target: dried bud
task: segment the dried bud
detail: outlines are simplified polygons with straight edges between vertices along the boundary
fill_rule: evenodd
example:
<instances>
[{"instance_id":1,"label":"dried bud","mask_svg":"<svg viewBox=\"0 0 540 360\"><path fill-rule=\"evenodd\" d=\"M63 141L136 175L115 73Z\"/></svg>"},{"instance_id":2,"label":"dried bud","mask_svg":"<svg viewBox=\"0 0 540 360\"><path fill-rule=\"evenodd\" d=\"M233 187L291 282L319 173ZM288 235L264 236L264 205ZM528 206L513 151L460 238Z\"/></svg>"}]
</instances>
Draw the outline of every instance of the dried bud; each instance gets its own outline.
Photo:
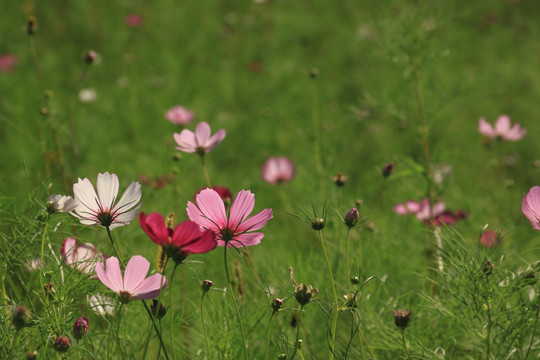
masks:
<instances>
[{"instance_id":1,"label":"dried bud","mask_svg":"<svg viewBox=\"0 0 540 360\"><path fill-rule=\"evenodd\" d=\"M35 17L33 16L29 16L27 20L27 33L28 35L32 35L36 32L37 28L37 22Z\"/></svg>"},{"instance_id":2,"label":"dried bud","mask_svg":"<svg viewBox=\"0 0 540 360\"><path fill-rule=\"evenodd\" d=\"M48 283L44 285L45 292L49 298L51 298L55 296L56 292L56 290L53 283L51 282Z\"/></svg>"},{"instance_id":3,"label":"dried bud","mask_svg":"<svg viewBox=\"0 0 540 360\"><path fill-rule=\"evenodd\" d=\"M201 287L204 293L208 292L213 285L213 282L210 280L204 280L202 283Z\"/></svg>"},{"instance_id":4,"label":"dried bud","mask_svg":"<svg viewBox=\"0 0 540 360\"><path fill-rule=\"evenodd\" d=\"M166 307L163 304L163 303L155 299L153 299L151 307L151 311L154 316L158 319L161 319L166 315L167 311Z\"/></svg>"},{"instance_id":5,"label":"dried bud","mask_svg":"<svg viewBox=\"0 0 540 360\"><path fill-rule=\"evenodd\" d=\"M411 318L411 314L413 313L409 310L394 310L394 315L395 325L401 329L404 330L409 325Z\"/></svg>"},{"instance_id":6,"label":"dried bud","mask_svg":"<svg viewBox=\"0 0 540 360\"><path fill-rule=\"evenodd\" d=\"M70 346L70 342L68 337L59 335L56 339L54 345L54 349L58 352L62 353L67 351L68 350Z\"/></svg>"},{"instance_id":7,"label":"dried bud","mask_svg":"<svg viewBox=\"0 0 540 360\"><path fill-rule=\"evenodd\" d=\"M38 354L37 350L31 350L33 351L28 351L25 356L26 359L29 360L33 360L37 359Z\"/></svg>"},{"instance_id":8,"label":"dried bud","mask_svg":"<svg viewBox=\"0 0 540 360\"><path fill-rule=\"evenodd\" d=\"M312 297L317 295L318 293L318 289L314 288L310 285L306 285L302 283L294 287L294 294L295 298L300 305L303 306L307 304L311 301Z\"/></svg>"},{"instance_id":9,"label":"dried bud","mask_svg":"<svg viewBox=\"0 0 540 360\"><path fill-rule=\"evenodd\" d=\"M283 299L275 298L272 302L271 306L274 312L275 312L279 311L283 304Z\"/></svg>"},{"instance_id":10,"label":"dried bud","mask_svg":"<svg viewBox=\"0 0 540 360\"><path fill-rule=\"evenodd\" d=\"M79 317L75 322L73 328L73 334L75 338L76 339L80 339L85 335L88 333L88 325L89 321L88 318L84 317Z\"/></svg>"},{"instance_id":11,"label":"dried bud","mask_svg":"<svg viewBox=\"0 0 540 360\"><path fill-rule=\"evenodd\" d=\"M340 173L338 173L333 179L334 183L339 187L343 187L347 181L348 179L348 177Z\"/></svg>"},{"instance_id":12,"label":"dried bud","mask_svg":"<svg viewBox=\"0 0 540 360\"><path fill-rule=\"evenodd\" d=\"M325 224L325 220L321 218L316 218L311 221L311 225L314 230L321 230L324 228Z\"/></svg>"},{"instance_id":13,"label":"dried bud","mask_svg":"<svg viewBox=\"0 0 540 360\"><path fill-rule=\"evenodd\" d=\"M363 200L361 199L357 199L356 198L355 203L356 208L360 208L363 204Z\"/></svg>"},{"instance_id":14,"label":"dried bud","mask_svg":"<svg viewBox=\"0 0 540 360\"><path fill-rule=\"evenodd\" d=\"M387 178L392 174L394 166L394 162L393 164L392 162L387 164L382 168L382 175L386 178Z\"/></svg>"},{"instance_id":15,"label":"dried bud","mask_svg":"<svg viewBox=\"0 0 540 360\"><path fill-rule=\"evenodd\" d=\"M26 306L18 305L15 309L12 320L12 322L14 326L18 331L27 325L30 318L30 315L29 310Z\"/></svg>"},{"instance_id":16,"label":"dried bud","mask_svg":"<svg viewBox=\"0 0 540 360\"><path fill-rule=\"evenodd\" d=\"M83 59L85 63L90 65L91 64L95 63L98 58L97 54L93 50L89 50L84 56Z\"/></svg>"},{"instance_id":17,"label":"dried bud","mask_svg":"<svg viewBox=\"0 0 540 360\"><path fill-rule=\"evenodd\" d=\"M484 262L482 270L488 276L492 274L494 267L494 265L489 257Z\"/></svg>"},{"instance_id":18,"label":"dried bud","mask_svg":"<svg viewBox=\"0 0 540 360\"><path fill-rule=\"evenodd\" d=\"M344 222L347 227L351 228L355 226L359 219L359 213L357 209L355 208L351 208L346 214L344 218Z\"/></svg>"}]
</instances>

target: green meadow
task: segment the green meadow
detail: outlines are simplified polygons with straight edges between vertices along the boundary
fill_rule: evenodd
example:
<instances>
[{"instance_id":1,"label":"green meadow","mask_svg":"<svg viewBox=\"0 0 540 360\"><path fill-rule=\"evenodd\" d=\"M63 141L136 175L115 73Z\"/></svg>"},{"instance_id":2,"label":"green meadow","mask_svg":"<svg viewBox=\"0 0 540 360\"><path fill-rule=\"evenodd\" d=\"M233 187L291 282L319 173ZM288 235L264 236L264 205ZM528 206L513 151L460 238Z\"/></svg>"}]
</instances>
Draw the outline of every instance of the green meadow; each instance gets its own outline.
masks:
<instances>
[{"instance_id":1,"label":"green meadow","mask_svg":"<svg viewBox=\"0 0 540 360\"><path fill-rule=\"evenodd\" d=\"M534 220L522 212L522 201L533 187L540 185L540 148L536 137L540 132L540 3L530 0L464 1L325 1L321 0L195 1L4 1L0 29L0 280L0 359L532 359L540 357L540 289L536 279L540 270L540 234L532 227L540 222L540 199L529 199ZM116 174L120 183L115 202L133 182L141 184L140 212L163 214L171 228L188 219L187 202L200 205L196 192L210 185L225 186L234 196L246 189L256 196L252 215L271 208L274 216L259 230L265 237L255 246L217 247L209 252L190 254L177 262L140 227L138 216L116 228L81 223L73 214L53 212L47 199L54 194L74 196L74 185L86 178L96 187L97 174ZM67 237L93 245L98 253L126 262L136 254L150 261L149 275L161 273L169 280L156 297L168 312L162 317L151 312L152 299L125 302L98 278L67 262L62 249ZM194 130L199 122L209 123L213 134L224 128L226 137L205 155L180 151L172 134ZM272 185L262 178L262 164L276 156L285 156L295 165L295 176ZM527 133L511 142L501 133L492 138L478 131L481 117L493 125L504 114ZM184 126L169 122L164 114L178 104L194 112L196 118ZM430 206L422 216L415 210L400 215L396 205L425 200ZM109 299L111 312L104 314L88 298L98 294ZM360 216L349 228L343 219L353 207ZM87 318L87 331L73 331L79 317ZM227 241L230 234L219 230L215 239ZM214 284L206 291L200 287L205 279ZM435 204L444 203L446 212L438 214ZM394 310L411 310L408 316L395 315ZM492 231L494 244L482 243ZM92 267L104 259L91 258Z\"/></svg>"}]
</instances>

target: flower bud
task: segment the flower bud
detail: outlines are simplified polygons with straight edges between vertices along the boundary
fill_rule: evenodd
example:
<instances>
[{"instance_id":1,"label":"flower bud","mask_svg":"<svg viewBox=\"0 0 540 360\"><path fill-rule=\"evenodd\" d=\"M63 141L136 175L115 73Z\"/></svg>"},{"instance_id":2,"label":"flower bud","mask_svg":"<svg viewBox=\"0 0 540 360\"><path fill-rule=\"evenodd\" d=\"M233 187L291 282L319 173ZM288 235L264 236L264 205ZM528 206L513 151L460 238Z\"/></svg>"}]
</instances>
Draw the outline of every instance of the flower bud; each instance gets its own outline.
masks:
<instances>
[{"instance_id":1,"label":"flower bud","mask_svg":"<svg viewBox=\"0 0 540 360\"><path fill-rule=\"evenodd\" d=\"M353 293L349 293L344 295L346 308L347 307L350 308L358 308L358 297Z\"/></svg>"},{"instance_id":2,"label":"flower bud","mask_svg":"<svg viewBox=\"0 0 540 360\"><path fill-rule=\"evenodd\" d=\"M411 318L411 314L413 313L409 310L394 310L394 317L395 325L401 329L404 330L409 325Z\"/></svg>"},{"instance_id":3,"label":"flower bud","mask_svg":"<svg viewBox=\"0 0 540 360\"><path fill-rule=\"evenodd\" d=\"M310 285L306 285L302 283L294 287L294 294L295 298L300 305L303 306L307 304L311 301L312 297L318 293L318 289L314 288Z\"/></svg>"},{"instance_id":4,"label":"flower bud","mask_svg":"<svg viewBox=\"0 0 540 360\"><path fill-rule=\"evenodd\" d=\"M312 79L316 78L319 73L319 69L315 68L314 68L310 69L310 70L309 74Z\"/></svg>"},{"instance_id":5,"label":"flower bud","mask_svg":"<svg viewBox=\"0 0 540 360\"><path fill-rule=\"evenodd\" d=\"M388 178L392 173L394 168L394 163L391 162L391 163L386 164L382 169L382 174L384 178Z\"/></svg>"},{"instance_id":6,"label":"flower bud","mask_svg":"<svg viewBox=\"0 0 540 360\"><path fill-rule=\"evenodd\" d=\"M325 224L325 220L321 218L316 218L311 221L311 225L314 230L321 230L324 228Z\"/></svg>"},{"instance_id":7,"label":"flower bud","mask_svg":"<svg viewBox=\"0 0 540 360\"><path fill-rule=\"evenodd\" d=\"M88 318L84 317L79 317L75 322L73 328L73 334L75 338L76 339L80 339L85 335L88 333L88 322L89 322Z\"/></svg>"},{"instance_id":8,"label":"flower bud","mask_svg":"<svg viewBox=\"0 0 540 360\"><path fill-rule=\"evenodd\" d=\"M482 269L484 273L488 276L492 274L493 273L494 265L491 260L490 258L487 258L484 263Z\"/></svg>"},{"instance_id":9,"label":"flower bud","mask_svg":"<svg viewBox=\"0 0 540 360\"><path fill-rule=\"evenodd\" d=\"M27 33L28 35L32 35L36 32L37 28L37 22L35 17L33 16L29 16L27 19Z\"/></svg>"},{"instance_id":10,"label":"flower bud","mask_svg":"<svg viewBox=\"0 0 540 360\"><path fill-rule=\"evenodd\" d=\"M33 360L37 359L38 354L37 350L31 350L33 351L28 351L25 356L26 360Z\"/></svg>"},{"instance_id":11,"label":"flower bud","mask_svg":"<svg viewBox=\"0 0 540 360\"><path fill-rule=\"evenodd\" d=\"M90 65L91 64L95 63L98 58L98 56L95 51L91 50L84 55L83 59L85 63Z\"/></svg>"},{"instance_id":12,"label":"flower bud","mask_svg":"<svg viewBox=\"0 0 540 360\"><path fill-rule=\"evenodd\" d=\"M202 283L201 287L204 293L208 292L213 285L213 282L210 280L204 280Z\"/></svg>"},{"instance_id":13,"label":"flower bud","mask_svg":"<svg viewBox=\"0 0 540 360\"><path fill-rule=\"evenodd\" d=\"M348 179L348 177L340 173L338 173L333 179L334 183L339 187L343 187L347 181Z\"/></svg>"},{"instance_id":14,"label":"flower bud","mask_svg":"<svg viewBox=\"0 0 540 360\"><path fill-rule=\"evenodd\" d=\"M167 311L166 307L163 304L163 303L155 299L152 300L151 310L152 314L158 319L161 319L166 315Z\"/></svg>"},{"instance_id":15,"label":"flower bud","mask_svg":"<svg viewBox=\"0 0 540 360\"><path fill-rule=\"evenodd\" d=\"M344 218L344 222L347 227L351 228L355 226L359 219L359 213L357 209L355 208L351 208L346 214Z\"/></svg>"},{"instance_id":16,"label":"flower bud","mask_svg":"<svg viewBox=\"0 0 540 360\"><path fill-rule=\"evenodd\" d=\"M18 331L27 325L30 318L30 315L29 310L26 306L18 305L15 309L12 320L12 322L14 326Z\"/></svg>"},{"instance_id":17,"label":"flower bud","mask_svg":"<svg viewBox=\"0 0 540 360\"><path fill-rule=\"evenodd\" d=\"M70 342L68 337L59 335L56 339L54 344L54 348L57 352L62 353L66 352L69 348L70 346Z\"/></svg>"},{"instance_id":18,"label":"flower bud","mask_svg":"<svg viewBox=\"0 0 540 360\"><path fill-rule=\"evenodd\" d=\"M359 276L351 276L350 281L353 285L356 285L360 283L360 279Z\"/></svg>"},{"instance_id":19,"label":"flower bud","mask_svg":"<svg viewBox=\"0 0 540 360\"><path fill-rule=\"evenodd\" d=\"M287 355L286 353L282 353L278 355L278 360L285 360L287 359Z\"/></svg>"},{"instance_id":20,"label":"flower bud","mask_svg":"<svg viewBox=\"0 0 540 360\"><path fill-rule=\"evenodd\" d=\"M274 312L275 312L279 311L283 304L283 299L275 298L272 302L271 306Z\"/></svg>"}]
</instances>

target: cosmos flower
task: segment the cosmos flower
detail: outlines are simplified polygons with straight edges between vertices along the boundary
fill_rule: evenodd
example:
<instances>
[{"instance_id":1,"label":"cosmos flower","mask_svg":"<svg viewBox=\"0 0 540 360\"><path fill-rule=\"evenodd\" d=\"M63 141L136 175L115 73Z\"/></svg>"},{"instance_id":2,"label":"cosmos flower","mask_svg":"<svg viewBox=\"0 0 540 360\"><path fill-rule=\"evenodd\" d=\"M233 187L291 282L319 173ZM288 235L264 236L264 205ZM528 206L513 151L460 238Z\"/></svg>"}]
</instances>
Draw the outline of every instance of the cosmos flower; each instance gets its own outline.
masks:
<instances>
[{"instance_id":1,"label":"cosmos flower","mask_svg":"<svg viewBox=\"0 0 540 360\"><path fill-rule=\"evenodd\" d=\"M4 54L0 55L0 71L5 73L9 73L12 72L18 61L18 60L17 56L13 54L7 53L8 54Z\"/></svg>"},{"instance_id":2,"label":"cosmos flower","mask_svg":"<svg viewBox=\"0 0 540 360\"><path fill-rule=\"evenodd\" d=\"M88 296L88 303L90 308L98 314L104 317L107 315L113 316L116 308L114 301L110 298L106 296L99 294Z\"/></svg>"},{"instance_id":3,"label":"cosmos flower","mask_svg":"<svg viewBox=\"0 0 540 360\"><path fill-rule=\"evenodd\" d=\"M186 125L190 123L195 117L195 113L179 105L172 108L168 110L165 114L165 118L170 122L174 124L181 125Z\"/></svg>"},{"instance_id":4,"label":"cosmos flower","mask_svg":"<svg viewBox=\"0 0 540 360\"><path fill-rule=\"evenodd\" d=\"M117 227L124 226L130 223L135 217L142 203L138 204L141 197L140 183L132 181L118 202L115 204L118 194L119 183L117 175L106 172L103 174L98 174L97 183L97 195L91 182L86 178L83 180L79 179L78 183L73 185L73 190L77 204L77 207L72 215L78 218L83 225L100 225L111 230Z\"/></svg>"},{"instance_id":5,"label":"cosmos flower","mask_svg":"<svg viewBox=\"0 0 540 360\"><path fill-rule=\"evenodd\" d=\"M118 294L121 303L125 304L131 300L152 299L158 296L162 288L166 286L167 282L166 278L161 274L157 273L146 278L146 276L150 267L150 263L143 257L139 255L135 255L129 261L126 267L123 278L118 258L112 256L105 261L105 268L102 262L96 263L96 272L99 279L106 286Z\"/></svg>"},{"instance_id":6,"label":"cosmos flower","mask_svg":"<svg viewBox=\"0 0 540 360\"><path fill-rule=\"evenodd\" d=\"M492 248L493 246L497 246L500 242L501 238L501 234L498 232L491 230L487 230L481 234L480 240L481 244L485 247Z\"/></svg>"},{"instance_id":7,"label":"cosmos flower","mask_svg":"<svg viewBox=\"0 0 540 360\"><path fill-rule=\"evenodd\" d=\"M211 129L207 122L199 122L196 127L195 132L185 129L180 132L174 134L174 139L178 145L177 150L188 153L197 153L203 155L211 151L225 138L226 134L225 130L223 129L218 130L215 134L211 136Z\"/></svg>"},{"instance_id":8,"label":"cosmos flower","mask_svg":"<svg viewBox=\"0 0 540 360\"><path fill-rule=\"evenodd\" d=\"M419 202L410 200L405 203L401 203L394 206L393 211L400 215L413 214L418 220L422 221L427 225L441 226L442 224L451 225L458 221L458 220L466 218L466 213L460 210L454 212L445 208L445 203L440 201L431 206L428 197Z\"/></svg>"},{"instance_id":9,"label":"cosmos flower","mask_svg":"<svg viewBox=\"0 0 540 360\"><path fill-rule=\"evenodd\" d=\"M93 244L89 243L81 244L75 239L69 237L64 240L61 250L61 255L67 265L84 273L92 276L95 272L95 266L98 261L102 261L106 258L102 254L97 252Z\"/></svg>"},{"instance_id":10,"label":"cosmos flower","mask_svg":"<svg viewBox=\"0 0 540 360\"><path fill-rule=\"evenodd\" d=\"M526 195L523 196L522 205L522 211L524 215L528 218L531 223L532 227L536 230L540 230L540 186L533 186Z\"/></svg>"},{"instance_id":11,"label":"cosmos flower","mask_svg":"<svg viewBox=\"0 0 540 360\"><path fill-rule=\"evenodd\" d=\"M126 17L124 19L125 24L130 27L137 27L141 26L143 20L141 15L137 13L133 13L126 15Z\"/></svg>"},{"instance_id":12,"label":"cosmos flower","mask_svg":"<svg viewBox=\"0 0 540 360\"><path fill-rule=\"evenodd\" d=\"M262 228L273 216L272 209L265 209L255 215L248 218L254 207L255 203L255 196L249 191L243 190L238 193L230 208L229 214L227 214L223 200L215 190L211 189L203 189L196 197L196 205L191 202L187 203L187 212L190 219L201 226L204 229L212 230L217 236L217 242L218 246L237 247L249 246L258 244L265 235L261 232L253 232Z\"/></svg>"},{"instance_id":13,"label":"cosmos flower","mask_svg":"<svg viewBox=\"0 0 540 360\"><path fill-rule=\"evenodd\" d=\"M48 197L46 204L47 210L50 214L59 212L64 213L70 212L76 209L77 205L76 201L70 196L61 195L53 194Z\"/></svg>"},{"instance_id":14,"label":"cosmos flower","mask_svg":"<svg viewBox=\"0 0 540 360\"><path fill-rule=\"evenodd\" d=\"M287 158L283 156L279 156L277 157L270 157L262 166L262 179L268 183L273 185L277 183L281 183L290 181L294 178L295 174L295 167L293 162Z\"/></svg>"},{"instance_id":15,"label":"cosmos flower","mask_svg":"<svg viewBox=\"0 0 540 360\"><path fill-rule=\"evenodd\" d=\"M217 245L214 232L207 230L202 231L199 225L192 221L186 220L175 227L174 230L166 226L163 216L159 213L153 213L146 215L143 211L139 215L139 223L142 228L148 235L154 243L163 247L166 254L178 263L180 263L190 254L205 253L214 249Z\"/></svg>"},{"instance_id":16,"label":"cosmos flower","mask_svg":"<svg viewBox=\"0 0 540 360\"><path fill-rule=\"evenodd\" d=\"M510 119L507 115L500 115L496 121L494 127L490 124L483 118L479 119L478 127L478 131L491 139L495 139L499 138L503 140L512 141L516 141L522 139L526 132L526 129L521 127L519 123L515 123L512 127Z\"/></svg>"}]
</instances>

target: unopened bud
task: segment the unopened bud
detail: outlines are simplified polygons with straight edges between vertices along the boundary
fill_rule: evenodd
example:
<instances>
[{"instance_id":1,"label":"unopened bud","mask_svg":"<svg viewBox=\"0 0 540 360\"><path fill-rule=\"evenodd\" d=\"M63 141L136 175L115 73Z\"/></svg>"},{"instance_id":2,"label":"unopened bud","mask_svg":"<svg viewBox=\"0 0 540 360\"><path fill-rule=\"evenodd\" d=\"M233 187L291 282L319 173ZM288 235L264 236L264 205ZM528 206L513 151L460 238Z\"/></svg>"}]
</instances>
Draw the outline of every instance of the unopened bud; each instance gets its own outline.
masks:
<instances>
[{"instance_id":1,"label":"unopened bud","mask_svg":"<svg viewBox=\"0 0 540 360\"><path fill-rule=\"evenodd\" d=\"M14 326L18 331L27 325L30 318L30 315L29 310L26 306L18 305L15 309L12 320L12 322Z\"/></svg>"},{"instance_id":2,"label":"unopened bud","mask_svg":"<svg viewBox=\"0 0 540 360\"><path fill-rule=\"evenodd\" d=\"M88 333L88 325L89 321L88 318L84 317L79 317L75 322L73 328L73 334L75 338L76 339L80 339L85 335Z\"/></svg>"},{"instance_id":3,"label":"unopened bud","mask_svg":"<svg viewBox=\"0 0 540 360\"><path fill-rule=\"evenodd\" d=\"M277 360L285 360L287 359L287 355L286 353L282 353L280 354L279 354L277 358L279 359Z\"/></svg>"},{"instance_id":4,"label":"unopened bud","mask_svg":"<svg viewBox=\"0 0 540 360\"><path fill-rule=\"evenodd\" d=\"M272 302L271 306L274 312L275 312L279 311L283 304L283 299L275 298Z\"/></svg>"},{"instance_id":5,"label":"unopened bud","mask_svg":"<svg viewBox=\"0 0 540 360\"><path fill-rule=\"evenodd\" d=\"M343 187L347 181L348 179L348 177L340 173L338 173L333 179L334 183L339 187Z\"/></svg>"},{"instance_id":6,"label":"unopened bud","mask_svg":"<svg viewBox=\"0 0 540 360\"><path fill-rule=\"evenodd\" d=\"M489 276L490 275L492 274L494 268L494 264L492 262L490 258L487 258L484 263L482 269L485 274Z\"/></svg>"},{"instance_id":7,"label":"unopened bud","mask_svg":"<svg viewBox=\"0 0 540 360\"><path fill-rule=\"evenodd\" d=\"M56 292L56 290L53 283L51 282L48 283L44 285L45 292L49 298L51 298L55 296Z\"/></svg>"},{"instance_id":8,"label":"unopened bud","mask_svg":"<svg viewBox=\"0 0 540 360\"><path fill-rule=\"evenodd\" d=\"M62 353L66 352L69 348L70 346L70 342L68 337L59 335L56 339L54 345L54 349L58 352Z\"/></svg>"},{"instance_id":9,"label":"unopened bud","mask_svg":"<svg viewBox=\"0 0 540 360\"><path fill-rule=\"evenodd\" d=\"M346 214L344 218L344 222L347 227L351 228L355 226L359 219L359 213L357 209L355 208L351 208Z\"/></svg>"},{"instance_id":10,"label":"unopened bud","mask_svg":"<svg viewBox=\"0 0 540 360\"><path fill-rule=\"evenodd\" d=\"M158 319L161 319L166 315L167 311L166 307L163 304L163 303L155 299L153 299L151 307L152 314Z\"/></svg>"},{"instance_id":11,"label":"unopened bud","mask_svg":"<svg viewBox=\"0 0 540 360\"><path fill-rule=\"evenodd\" d=\"M33 16L29 16L27 19L27 33L28 35L32 35L36 32L37 28L37 22L35 17Z\"/></svg>"},{"instance_id":12,"label":"unopened bud","mask_svg":"<svg viewBox=\"0 0 540 360\"><path fill-rule=\"evenodd\" d=\"M210 280L204 280L202 283L201 287L204 293L208 292L213 285L213 282Z\"/></svg>"},{"instance_id":13,"label":"unopened bud","mask_svg":"<svg viewBox=\"0 0 540 360\"><path fill-rule=\"evenodd\" d=\"M357 308L358 306L358 298L354 293L344 294L345 301L345 305L349 308Z\"/></svg>"},{"instance_id":14,"label":"unopened bud","mask_svg":"<svg viewBox=\"0 0 540 360\"><path fill-rule=\"evenodd\" d=\"M37 359L38 354L37 350L31 350L33 351L28 351L25 356L26 359L29 360L33 360Z\"/></svg>"},{"instance_id":15,"label":"unopened bud","mask_svg":"<svg viewBox=\"0 0 540 360\"><path fill-rule=\"evenodd\" d=\"M314 230L321 230L324 228L325 224L325 220L321 218L316 218L311 221L311 225Z\"/></svg>"},{"instance_id":16,"label":"unopened bud","mask_svg":"<svg viewBox=\"0 0 540 360\"><path fill-rule=\"evenodd\" d=\"M83 58L84 62L90 65L91 64L95 63L97 59L98 58L96 53L92 49L85 54Z\"/></svg>"},{"instance_id":17,"label":"unopened bud","mask_svg":"<svg viewBox=\"0 0 540 360\"><path fill-rule=\"evenodd\" d=\"M306 285L302 283L300 284L295 286L294 290L294 294L295 298L300 305L303 306L309 303L311 300L313 296L318 294L318 289L314 288L310 285Z\"/></svg>"},{"instance_id":18,"label":"unopened bud","mask_svg":"<svg viewBox=\"0 0 540 360\"><path fill-rule=\"evenodd\" d=\"M356 285L360 283L360 279L359 276L351 276L350 281L353 285Z\"/></svg>"},{"instance_id":19,"label":"unopened bud","mask_svg":"<svg viewBox=\"0 0 540 360\"><path fill-rule=\"evenodd\" d=\"M394 168L394 163L391 162L391 163L386 164L382 169L382 174L385 178L389 177L392 173Z\"/></svg>"},{"instance_id":20,"label":"unopened bud","mask_svg":"<svg viewBox=\"0 0 540 360\"><path fill-rule=\"evenodd\" d=\"M409 310L394 310L394 315L395 325L401 329L404 330L409 325L411 318L411 314L413 313Z\"/></svg>"}]
</instances>

